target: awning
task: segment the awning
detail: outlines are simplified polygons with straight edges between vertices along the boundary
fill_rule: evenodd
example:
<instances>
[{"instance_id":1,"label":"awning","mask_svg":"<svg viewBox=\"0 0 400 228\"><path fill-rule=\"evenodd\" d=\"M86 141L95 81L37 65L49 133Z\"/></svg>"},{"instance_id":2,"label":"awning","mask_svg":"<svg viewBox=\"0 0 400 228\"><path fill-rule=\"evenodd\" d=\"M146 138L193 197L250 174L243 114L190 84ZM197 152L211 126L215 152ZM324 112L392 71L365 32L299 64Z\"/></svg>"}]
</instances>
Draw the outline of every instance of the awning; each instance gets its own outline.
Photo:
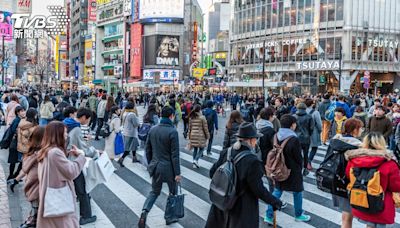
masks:
<instances>
[{"instance_id":1,"label":"awning","mask_svg":"<svg viewBox=\"0 0 400 228\"><path fill-rule=\"evenodd\" d=\"M109 42L115 40L117 40L123 38L123 35L121 34L117 34L119 35L116 35L105 37L101 40L104 42Z\"/></svg>"},{"instance_id":2,"label":"awning","mask_svg":"<svg viewBox=\"0 0 400 228\"><path fill-rule=\"evenodd\" d=\"M106 56L112 54L123 54L123 49L113 49L115 50L104 51L102 52L102 56Z\"/></svg>"},{"instance_id":3,"label":"awning","mask_svg":"<svg viewBox=\"0 0 400 228\"><path fill-rule=\"evenodd\" d=\"M114 68L114 66L112 65L105 65L101 67L103 70L113 70Z\"/></svg>"},{"instance_id":4,"label":"awning","mask_svg":"<svg viewBox=\"0 0 400 228\"><path fill-rule=\"evenodd\" d=\"M91 82L94 84L102 84L103 82L103 80L101 79L96 79Z\"/></svg>"}]
</instances>

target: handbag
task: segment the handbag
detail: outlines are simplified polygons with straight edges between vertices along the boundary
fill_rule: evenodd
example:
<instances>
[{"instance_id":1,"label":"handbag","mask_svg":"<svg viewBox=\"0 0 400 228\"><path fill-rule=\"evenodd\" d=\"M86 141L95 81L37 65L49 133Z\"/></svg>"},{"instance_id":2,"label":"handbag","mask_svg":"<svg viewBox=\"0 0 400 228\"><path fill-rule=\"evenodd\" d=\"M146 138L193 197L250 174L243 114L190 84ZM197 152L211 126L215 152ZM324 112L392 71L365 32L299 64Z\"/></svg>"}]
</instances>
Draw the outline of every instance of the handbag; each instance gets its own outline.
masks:
<instances>
[{"instance_id":1,"label":"handbag","mask_svg":"<svg viewBox=\"0 0 400 228\"><path fill-rule=\"evenodd\" d=\"M395 206L395 208L400 208L400 193L397 192L393 192L393 199Z\"/></svg>"},{"instance_id":2,"label":"handbag","mask_svg":"<svg viewBox=\"0 0 400 228\"><path fill-rule=\"evenodd\" d=\"M167 201L164 218L167 221L175 219L183 218L184 216L184 194L182 194L181 184L179 182L178 185L178 193L175 195L169 195L167 199Z\"/></svg>"},{"instance_id":3,"label":"handbag","mask_svg":"<svg viewBox=\"0 0 400 228\"><path fill-rule=\"evenodd\" d=\"M59 188L55 188L49 187L49 182L50 164L50 160L51 159L47 158L48 163L47 178L47 186L44 198L44 208L43 217L48 218L56 217L60 217L75 212L75 208L74 197L72 192L68 184L63 187Z\"/></svg>"},{"instance_id":4,"label":"handbag","mask_svg":"<svg viewBox=\"0 0 400 228\"><path fill-rule=\"evenodd\" d=\"M115 155L119 155L123 153L124 153L124 142L123 137L121 133L117 133L115 137L114 147L114 151Z\"/></svg>"}]
</instances>

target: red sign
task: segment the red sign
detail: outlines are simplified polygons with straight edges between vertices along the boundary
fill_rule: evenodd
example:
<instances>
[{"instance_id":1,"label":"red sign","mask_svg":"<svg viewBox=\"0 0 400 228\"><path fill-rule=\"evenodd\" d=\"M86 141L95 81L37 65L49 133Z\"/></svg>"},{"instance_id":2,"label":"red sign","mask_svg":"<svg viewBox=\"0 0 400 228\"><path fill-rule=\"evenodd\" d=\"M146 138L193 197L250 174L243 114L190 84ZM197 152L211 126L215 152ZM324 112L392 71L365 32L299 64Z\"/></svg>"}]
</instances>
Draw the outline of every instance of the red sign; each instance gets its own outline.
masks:
<instances>
[{"instance_id":1,"label":"red sign","mask_svg":"<svg viewBox=\"0 0 400 228\"><path fill-rule=\"evenodd\" d=\"M91 21L96 21L96 10L97 6L96 4L96 0L89 0L88 5L88 18L89 16L88 20Z\"/></svg>"},{"instance_id":2,"label":"red sign","mask_svg":"<svg viewBox=\"0 0 400 228\"><path fill-rule=\"evenodd\" d=\"M217 69L215 68L210 68L208 72L208 75L211 76L215 76L217 73Z\"/></svg>"},{"instance_id":3,"label":"red sign","mask_svg":"<svg viewBox=\"0 0 400 228\"><path fill-rule=\"evenodd\" d=\"M130 76L135 79L141 79L142 77L142 38L143 28L141 24L139 23L135 23L131 24L131 44L130 48L131 52L130 73Z\"/></svg>"}]
</instances>

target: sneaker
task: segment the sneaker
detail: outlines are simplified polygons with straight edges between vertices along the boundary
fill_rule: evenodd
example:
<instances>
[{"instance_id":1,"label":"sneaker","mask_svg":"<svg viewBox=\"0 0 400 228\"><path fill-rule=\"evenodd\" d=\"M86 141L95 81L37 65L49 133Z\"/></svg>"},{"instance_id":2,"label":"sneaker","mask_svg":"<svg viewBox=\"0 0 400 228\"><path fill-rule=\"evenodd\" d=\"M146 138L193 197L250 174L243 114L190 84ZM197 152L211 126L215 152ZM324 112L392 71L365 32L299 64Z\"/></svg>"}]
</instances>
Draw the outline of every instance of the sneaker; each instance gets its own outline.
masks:
<instances>
[{"instance_id":1,"label":"sneaker","mask_svg":"<svg viewBox=\"0 0 400 228\"><path fill-rule=\"evenodd\" d=\"M213 155L212 154L211 150L210 152L207 152L208 157L209 156Z\"/></svg>"},{"instance_id":2,"label":"sneaker","mask_svg":"<svg viewBox=\"0 0 400 228\"><path fill-rule=\"evenodd\" d=\"M199 168L198 162L194 161L193 164L193 168L197 169L198 168Z\"/></svg>"},{"instance_id":3,"label":"sneaker","mask_svg":"<svg viewBox=\"0 0 400 228\"><path fill-rule=\"evenodd\" d=\"M311 220L311 216L303 214L302 215L295 218L295 221L298 222L307 222Z\"/></svg>"},{"instance_id":4,"label":"sneaker","mask_svg":"<svg viewBox=\"0 0 400 228\"><path fill-rule=\"evenodd\" d=\"M147 211L143 211L139 220L138 227L141 228L145 228L146 226L146 221L148 212Z\"/></svg>"},{"instance_id":5,"label":"sneaker","mask_svg":"<svg viewBox=\"0 0 400 228\"><path fill-rule=\"evenodd\" d=\"M283 209L287 207L287 202L283 201L282 200L282 204L281 209Z\"/></svg>"},{"instance_id":6,"label":"sneaker","mask_svg":"<svg viewBox=\"0 0 400 228\"><path fill-rule=\"evenodd\" d=\"M179 220L175 218L175 219L170 220L166 221L166 225L168 225L178 222Z\"/></svg>"},{"instance_id":7,"label":"sneaker","mask_svg":"<svg viewBox=\"0 0 400 228\"><path fill-rule=\"evenodd\" d=\"M82 218L81 216L79 223L81 225L83 225L95 222L97 220L97 216L92 216L88 218Z\"/></svg>"},{"instance_id":8,"label":"sneaker","mask_svg":"<svg viewBox=\"0 0 400 228\"><path fill-rule=\"evenodd\" d=\"M309 173L310 172L306 169L303 169L303 176L307 176Z\"/></svg>"},{"instance_id":9,"label":"sneaker","mask_svg":"<svg viewBox=\"0 0 400 228\"><path fill-rule=\"evenodd\" d=\"M266 216L264 218L264 222L270 225L273 225L273 218L270 218Z\"/></svg>"}]
</instances>

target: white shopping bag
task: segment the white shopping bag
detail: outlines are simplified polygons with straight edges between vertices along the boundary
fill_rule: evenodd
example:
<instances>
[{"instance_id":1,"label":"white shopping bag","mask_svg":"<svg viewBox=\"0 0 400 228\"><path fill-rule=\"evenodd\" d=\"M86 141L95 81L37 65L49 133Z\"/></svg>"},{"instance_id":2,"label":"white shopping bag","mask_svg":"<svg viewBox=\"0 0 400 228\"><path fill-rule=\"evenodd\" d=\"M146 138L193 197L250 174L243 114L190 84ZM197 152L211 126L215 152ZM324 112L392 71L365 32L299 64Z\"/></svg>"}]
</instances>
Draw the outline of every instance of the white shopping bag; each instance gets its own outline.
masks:
<instances>
[{"instance_id":1,"label":"white shopping bag","mask_svg":"<svg viewBox=\"0 0 400 228\"><path fill-rule=\"evenodd\" d=\"M98 184L101 184L107 182L115 170L115 169L112 163L107 154L108 153L104 153L97 159L93 160L89 160L88 163L87 173L85 181L86 181L86 190L88 193L92 191Z\"/></svg>"}]
</instances>

